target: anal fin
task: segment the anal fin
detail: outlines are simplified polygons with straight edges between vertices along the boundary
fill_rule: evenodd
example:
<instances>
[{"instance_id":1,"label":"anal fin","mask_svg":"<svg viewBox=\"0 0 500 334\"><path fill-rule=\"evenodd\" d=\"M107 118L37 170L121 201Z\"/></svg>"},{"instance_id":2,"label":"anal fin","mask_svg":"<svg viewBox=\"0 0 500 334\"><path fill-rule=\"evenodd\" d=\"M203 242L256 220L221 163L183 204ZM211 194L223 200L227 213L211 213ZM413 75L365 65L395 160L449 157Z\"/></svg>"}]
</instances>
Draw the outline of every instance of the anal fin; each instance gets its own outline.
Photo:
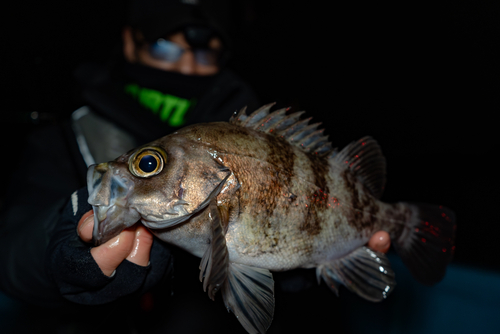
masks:
<instances>
[{"instance_id":1,"label":"anal fin","mask_svg":"<svg viewBox=\"0 0 500 334\"><path fill-rule=\"evenodd\" d=\"M271 272L269 270L249 266L241 264L231 263L229 266L228 276L222 291L224 302L228 310L232 311L246 331L250 333L265 333L269 327L273 318L275 301L274 298L274 283Z\"/></svg>"},{"instance_id":2,"label":"anal fin","mask_svg":"<svg viewBox=\"0 0 500 334\"><path fill-rule=\"evenodd\" d=\"M394 273L386 256L382 253L374 251L366 247L361 247L344 257L327 264L322 265L317 267L317 276L322 278L337 295L338 293L338 283L344 284L349 290L370 301L377 302L384 300L393 290L396 284L394 277Z\"/></svg>"}]
</instances>

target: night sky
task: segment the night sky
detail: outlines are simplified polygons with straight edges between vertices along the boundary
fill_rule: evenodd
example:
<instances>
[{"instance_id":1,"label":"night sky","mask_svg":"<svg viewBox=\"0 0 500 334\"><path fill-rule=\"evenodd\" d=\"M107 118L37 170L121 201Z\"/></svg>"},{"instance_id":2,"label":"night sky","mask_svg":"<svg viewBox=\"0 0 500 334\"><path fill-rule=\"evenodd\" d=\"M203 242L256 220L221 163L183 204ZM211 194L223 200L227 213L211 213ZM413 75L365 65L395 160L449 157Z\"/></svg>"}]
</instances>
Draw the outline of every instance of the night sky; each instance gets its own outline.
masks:
<instances>
[{"instance_id":1,"label":"night sky","mask_svg":"<svg viewBox=\"0 0 500 334\"><path fill-rule=\"evenodd\" d=\"M341 147L368 134L379 142L387 161L387 185L382 199L388 202L411 201L445 205L455 211L458 223L455 263L500 271L500 263L497 254L500 225L498 214L498 164L494 162L499 150L497 113L499 109L500 41L500 2L457 1L373 3L367 7L357 3L336 5L331 10L310 1L293 6L291 1L227 1L217 6L216 12L229 26L235 39L233 57L228 65L254 88L263 103L276 101L281 105L291 105L295 111L304 110L317 121L321 121L334 146ZM72 77L73 70L82 61L104 61L119 44L124 8L121 1L28 1L12 3L2 8L2 40L0 51L2 173L5 179L16 165L16 155L26 135L40 125L68 115L80 106L75 98L77 86ZM28 116L35 110L43 120L32 122Z\"/></svg>"}]
</instances>

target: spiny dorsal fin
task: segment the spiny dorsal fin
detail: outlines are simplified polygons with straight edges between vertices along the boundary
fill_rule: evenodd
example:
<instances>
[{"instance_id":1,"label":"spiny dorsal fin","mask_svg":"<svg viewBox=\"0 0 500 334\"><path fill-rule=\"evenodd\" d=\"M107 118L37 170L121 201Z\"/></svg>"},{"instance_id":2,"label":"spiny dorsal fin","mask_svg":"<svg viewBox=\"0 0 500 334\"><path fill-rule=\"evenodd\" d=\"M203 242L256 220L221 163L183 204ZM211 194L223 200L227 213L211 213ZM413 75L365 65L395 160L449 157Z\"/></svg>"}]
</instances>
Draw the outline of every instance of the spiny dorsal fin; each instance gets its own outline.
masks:
<instances>
[{"instance_id":1,"label":"spiny dorsal fin","mask_svg":"<svg viewBox=\"0 0 500 334\"><path fill-rule=\"evenodd\" d=\"M301 148L305 151L322 156L325 156L333 151L331 144L328 140L328 136L323 135L324 129L316 130L322 123L316 123L309 125L310 118L299 120L300 116L304 113L303 111L285 115L291 108L285 108L274 111L270 113L270 109L276 103L271 103L261 107L248 116L246 114L246 107L233 115L229 122L232 124L250 128L254 130L274 135L283 138L291 144Z\"/></svg>"},{"instance_id":2,"label":"spiny dorsal fin","mask_svg":"<svg viewBox=\"0 0 500 334\"><path fill-rule=\"evenodd\" d=\"M229 121L230 124L241 125L241 124L248 116L246 115L246 111L247 107L245 106L238 112L234 112Z\"/></svg>"},{"instance_id":3,"label":"spiny dorsal fin","mask_svg":"<svg viewBox=\"0 0 500 334\"><path fill-rule=\"evenodd\" d=\"M377 142L372 138L368 136L349 144L341 151L330 158L336 163L352 171L356 176L371 193L375 198L380 198L384 190L386 179L386 161Z\"/></svg>"}]
</instances>

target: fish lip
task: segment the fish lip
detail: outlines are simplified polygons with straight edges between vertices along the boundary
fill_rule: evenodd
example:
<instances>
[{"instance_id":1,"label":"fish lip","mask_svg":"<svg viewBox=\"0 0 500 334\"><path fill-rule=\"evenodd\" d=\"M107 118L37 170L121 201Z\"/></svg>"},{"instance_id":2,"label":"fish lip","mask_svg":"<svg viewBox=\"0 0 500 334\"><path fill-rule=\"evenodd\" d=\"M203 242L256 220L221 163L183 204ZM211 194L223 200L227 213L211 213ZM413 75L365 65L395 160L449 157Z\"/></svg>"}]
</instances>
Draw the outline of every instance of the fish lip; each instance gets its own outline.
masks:
<instances>
[{"instance_id":1,"label":"fish lip","mask_svg":"<svg viewBox=\"0 0 500 334\"><path fill-rule=\"evenodd\" d=\"M106 242L120 234L125 229L137 223L141 218L140 214L135 209L128 207L124 207L117 205L113 205L108 207L104 215L100 213L102 220L99 220L99 215L95 213L99 211L99 207L93 205L94 215L93 241L97 247L98 246ZM114 211L110 212L111 208Z\"/></svg>"},{"instance_id":2,"label":"fish lip","mask_svg":"<svg viewBox=\"0 0 500 334\"><path fill-rule=\"evenodd\" d=\"M99 230L99 227L100 223L98 217L97 213L96 215L97 209L97 207L93 206L92 206L94 214L94 225L92 235L93 240L96 245L96 246L100 245L102 240L101 241L100 235L102 235ZM105 220L104 218L103 222Z\"/></svg>"},{"instance_id":3,"label":"fish lip","mask_svg":"<svg viewBox=\"0 0 500 334\"><path fill-rule=\"evenodd\" d=\"M87 185L89 194L88 203L91 204L94 212L94 228L92 233L94 244L99 245L104 243L121 233L125 229L139 221L141 217L137 210L129 205L129 196L134 188L134 183L122 172L123 166L114 162L110 162L97 165L90 165L87 174Z\"/></svg>"},{"instance_id":4,"label":"fish lip","mask_svg":"<svg viewBox=\"0 0 500 334\"><path fill-rule=\"evenodd\" d=\"M102 220L100 221L97 214L96 213L98 209L98 207L93 206L94 214L94 226L92 235L93 237L93 241L96 246L103 244L109 240L116 236L117 235L110 235L109 238L104 237L104 228L108 225L108 221L106 220L107 216Z\"/></svg>"}]
</instances>

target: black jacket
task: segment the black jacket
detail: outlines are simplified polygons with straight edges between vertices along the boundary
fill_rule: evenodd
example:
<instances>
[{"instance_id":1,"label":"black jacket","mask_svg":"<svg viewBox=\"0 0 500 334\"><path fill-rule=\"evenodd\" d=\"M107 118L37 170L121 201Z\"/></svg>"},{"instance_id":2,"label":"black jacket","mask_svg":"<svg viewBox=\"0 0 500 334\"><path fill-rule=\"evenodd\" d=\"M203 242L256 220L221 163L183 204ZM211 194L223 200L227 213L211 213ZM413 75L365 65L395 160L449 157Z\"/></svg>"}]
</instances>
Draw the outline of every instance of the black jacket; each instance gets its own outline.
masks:
<instances>
[{"instance_id":1,"label":"black jacket","mask_svg":"<svg viewBox=\"0 0 500 334\"><path fill-rule=\"evenodd\" d=\"M114 278L107 278L100 271L90 255L90 246L83 243L76 234L76 225L83 213L91 209L86 200L86 165L81 152L82 148L76 137L74 122L69 118L58 123L40 128L31 135L23 152L23 163L13 172L4 211L0 217L0 289L8 295L27 302L42 305L66 305L68 301L85 304L100 304L119 299L121 295L143 293L162 280L171 275L170 251L156 240L153 245L150 266L142 271L126 261L118 268ZM128 133L139 146L169 133L176 129L158 121L153 114L140 106L134 99L114 90L116 86L103 68L87 65L80 70L80 77L84 78L83 97L90 111ZM224 70L218 74L209 90L205 92L189 115L187 124L214 121L227 121L233 112L246 105L252 110L259 106L255 95L249 87L230 71ZM140 282L120 280L120 276L140 276ZM125 285L134 287L124 291L119 290ZM72 201L70 195L79 189Z\"/></svg>"}]
</instances>

